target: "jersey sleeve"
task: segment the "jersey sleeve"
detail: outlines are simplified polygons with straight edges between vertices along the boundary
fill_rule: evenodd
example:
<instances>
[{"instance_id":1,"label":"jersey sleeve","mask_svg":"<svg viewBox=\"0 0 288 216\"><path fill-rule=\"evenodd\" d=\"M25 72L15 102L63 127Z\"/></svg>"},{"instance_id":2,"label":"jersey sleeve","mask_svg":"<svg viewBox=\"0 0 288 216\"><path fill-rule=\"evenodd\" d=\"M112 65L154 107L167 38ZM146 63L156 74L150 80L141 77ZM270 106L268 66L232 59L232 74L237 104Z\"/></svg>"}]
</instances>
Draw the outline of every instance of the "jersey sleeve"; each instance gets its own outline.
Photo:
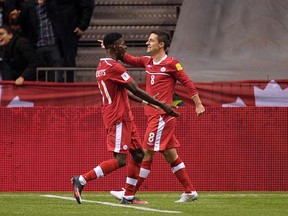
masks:
<instances>
[{"instance_id":1,"label":"jersey sleeve","mask_svg":"<svg viewBox=\"0 0 288 216\"><path fill-rule=\"evenodd\" d=\"M172 71L176 71L172 74L174 76L176 80L180 82L188 91L187 91L190 97L192 97L198 94L198 92L193 82L186 73L181 65L178 60L173 59L171 66L172 67Z\"/></svg>"},{"instance_id":2,"label":"jersey sleeve","mask_svg":"<svg viewBox=\"0 0 288 216\"><path fill-rule=\"evenodd\" d=\"M113 75L112 77L111 75L111 80L115 81L116 82L124 84L126 83L130 83L133 79L127 72L126 68L120 64L118 63L119 64L115 64L111 71L112 71Z\"/></svg>"},{"instance_id":3,"label":"jersey sleeve","mask_svg":"<svg viewBox=\"0 0 288 216\"><path fill-rule=\"evenodd\" d=\"M123 58L123 62L126 64L128 64L134 67L143 67L141 68L145 67L148 62L149 62L150 58L149 56L143 56L139 57L133 56L127 53L126 52Z\"/></svg>"}]
</instances>

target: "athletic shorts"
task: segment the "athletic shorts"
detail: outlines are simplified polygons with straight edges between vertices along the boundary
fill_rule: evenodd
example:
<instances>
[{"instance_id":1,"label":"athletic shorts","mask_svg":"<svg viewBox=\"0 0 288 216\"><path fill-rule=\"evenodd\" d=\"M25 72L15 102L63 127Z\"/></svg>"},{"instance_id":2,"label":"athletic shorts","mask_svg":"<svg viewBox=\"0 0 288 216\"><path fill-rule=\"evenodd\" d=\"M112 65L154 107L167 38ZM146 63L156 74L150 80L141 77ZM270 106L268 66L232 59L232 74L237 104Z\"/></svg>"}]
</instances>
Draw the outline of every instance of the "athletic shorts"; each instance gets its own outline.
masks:
<instances>
[{"instance_id":1,"label":"athletic shorts","mask_svg":"<svg viewBox=\"0 0 288 216\"><path fill-rule=\"evenodd\" d=\"M180 146L180 144L176 138L175 134L173 133L175 132L176 118L171 116L165 115L156 115L154 116L149 116L148 119L148 125L145 134L143 144L143 148L146 149L154 151L162 151L173 148L176 148Z\"/></svg>"},{"instance_id":2,"label":"athletic shorts","mask_svg":"<svg viewBox=\"0 0 288 216\"><path fill-rule=\"evenodd\" d=\"M141 140L138 131L134 122L135 121L131 121L127 122L120 122L110 128L107 129L107 147L108 151L118 153L127 154L131 151L141 148Z\"/></svg>"}]
</instances>

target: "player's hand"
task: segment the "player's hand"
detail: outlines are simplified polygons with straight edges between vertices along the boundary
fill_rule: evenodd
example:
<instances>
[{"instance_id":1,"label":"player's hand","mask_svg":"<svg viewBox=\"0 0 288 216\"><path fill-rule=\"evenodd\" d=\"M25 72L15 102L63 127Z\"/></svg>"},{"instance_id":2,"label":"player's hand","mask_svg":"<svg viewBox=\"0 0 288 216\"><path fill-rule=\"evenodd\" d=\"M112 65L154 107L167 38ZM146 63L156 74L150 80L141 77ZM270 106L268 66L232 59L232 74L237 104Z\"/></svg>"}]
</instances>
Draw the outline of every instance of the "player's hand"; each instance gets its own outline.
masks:
<instances>
[{"instance_id":1,"label":"player's hand","mask_svg":"<svg viewBox=\"0 0 288 216\"><path fill-rule=\"evenodd\" d=\"M202 116L205 111L205 109L203 105L201 104L200 104L196 106L196 110L195 110L198 117Z\"/></svg>"},{"instance_id":2,"label":"player's hand","mask_svg":"<svg viewBox=\"0 0 288 216\"><path fill-rule=\"evenodd\" d=\"M96 40L99 42L102 49L106 49L105 48L103 40Z\"/></svg>"},{"instance_id":3,"label":"player's hand","mask_svg":"<svg viewBox=\"0 0 288 216\"><path fill-rule=\"evenodd\" d=\"M175 106L164 103L163 104L162 109L169 115L171 116L178 117L181 115L175 111L174 108L176 108Z\"/></svg>"}]
</instances>

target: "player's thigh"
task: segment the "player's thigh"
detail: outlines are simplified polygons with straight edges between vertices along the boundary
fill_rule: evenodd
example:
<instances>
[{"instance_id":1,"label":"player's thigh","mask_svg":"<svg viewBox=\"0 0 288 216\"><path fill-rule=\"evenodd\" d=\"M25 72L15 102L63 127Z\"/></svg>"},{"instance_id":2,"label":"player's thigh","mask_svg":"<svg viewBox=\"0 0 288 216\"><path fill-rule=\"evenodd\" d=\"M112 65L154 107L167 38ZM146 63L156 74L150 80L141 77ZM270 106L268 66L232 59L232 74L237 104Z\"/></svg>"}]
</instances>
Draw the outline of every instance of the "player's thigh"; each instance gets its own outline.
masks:
<instances>
[{"instance_id":1,"label":"player's thigh","mask_svg":"<svg viewBox=\"0 0 288 216\"><path fill-rule=\"evenodd\" d=\"M111 151L117 153L127 154L129 153L129 149L131 146L131 139L132 135L131 130L132 132L132 126L131 122L119 122L107 129L107 147L108 151Z\"/></svg>"},{"instance_id":2,"label":"player's thigh","mask_svg":"<svg viewBox=\"0 0 288 216\"><path fill-rule=\"evenodd\" d=\"M142 148L142 144L138 130L134 122L135 121L131 122L131 140L130 151L136 150Z\"/></svg>"},{"instance_id":3,"label":"player's thigh","mask_svg":"<svg viewBox=\"0 0 288 216\"><path fill-rule=\"evenodd\" d=\"M174 134L175 131L176 119L173 117L165 115L160 115L149 118L148 119L148 126L147 126L143 142L143 148L150 150L157 151L162 151L168 148L178 147L179 143L176 138Z\"/></svg>"}]
</instances>

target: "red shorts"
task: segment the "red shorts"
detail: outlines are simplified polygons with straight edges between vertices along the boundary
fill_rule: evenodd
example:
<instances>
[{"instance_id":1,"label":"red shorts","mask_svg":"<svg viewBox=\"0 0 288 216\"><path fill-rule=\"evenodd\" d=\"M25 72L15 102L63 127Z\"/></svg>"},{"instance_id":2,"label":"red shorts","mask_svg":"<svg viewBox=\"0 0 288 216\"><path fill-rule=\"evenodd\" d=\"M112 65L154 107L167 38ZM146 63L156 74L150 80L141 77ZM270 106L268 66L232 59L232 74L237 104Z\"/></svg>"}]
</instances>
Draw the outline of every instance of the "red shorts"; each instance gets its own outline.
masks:
<instances>
[{"instance_id":1,"label":"red shorts","mask_svg":"<svg viewBox=\"0 0 288 216\"><path fill-rule=\"evenodd\" d=\"M120 122L113 126L107 129L107 147L108 151L114 152L117 153L128 154L130 150L131 151L141 148L141 142L139 134L135 124L134 121L130 121L132 122Z\"/></svg>"},{"instance_id":2,"label":"red shorts","mask_svg":"<svg viewBox=\"0 0 288 216\"><path fill-rule=\"evenodd\" d=\"M163 115L157 115L155 116L149 116L148 119L148 125L145 134L143 144L143 148L146 149L154 151L162 151L167 149L176 148L180 146L180 144L176 138L175 134L173 133L175 132L176 118L171 116Z\"/></svg>"}]
</instances>

